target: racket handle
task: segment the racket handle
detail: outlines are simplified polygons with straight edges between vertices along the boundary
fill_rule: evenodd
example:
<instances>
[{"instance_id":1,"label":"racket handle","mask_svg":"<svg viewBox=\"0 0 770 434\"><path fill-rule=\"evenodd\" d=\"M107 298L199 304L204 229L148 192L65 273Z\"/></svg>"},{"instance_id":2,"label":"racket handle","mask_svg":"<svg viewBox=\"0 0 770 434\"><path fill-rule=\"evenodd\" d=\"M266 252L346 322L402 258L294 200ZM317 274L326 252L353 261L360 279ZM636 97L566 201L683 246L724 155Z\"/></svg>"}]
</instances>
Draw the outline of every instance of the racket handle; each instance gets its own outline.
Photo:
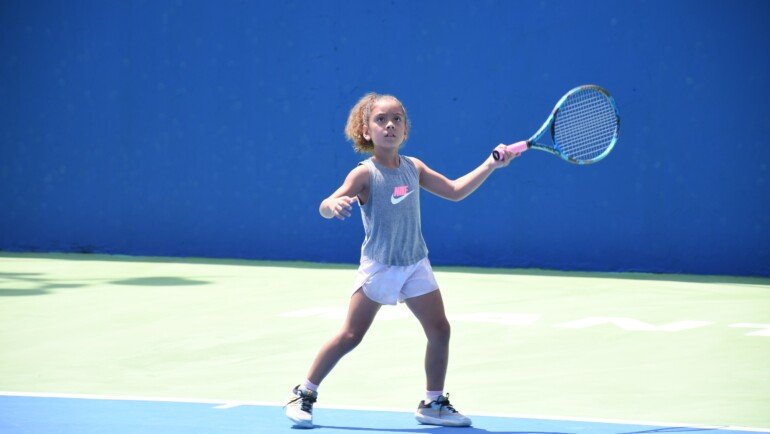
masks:
<instances>
[{"instance_id":1,"label":"racket handle","mask_svg":"<svg viewBox=\"0 0 770 434\"><path fill-rule=\"evenodd\" d=\"M514 153L520 153L526 151L529 147L529 141L521 141L507 146L507 151ZM500 160L505 158L505 155L500 153L496 149L492 153L494 160Z\"/></svg>"}]
</instances>

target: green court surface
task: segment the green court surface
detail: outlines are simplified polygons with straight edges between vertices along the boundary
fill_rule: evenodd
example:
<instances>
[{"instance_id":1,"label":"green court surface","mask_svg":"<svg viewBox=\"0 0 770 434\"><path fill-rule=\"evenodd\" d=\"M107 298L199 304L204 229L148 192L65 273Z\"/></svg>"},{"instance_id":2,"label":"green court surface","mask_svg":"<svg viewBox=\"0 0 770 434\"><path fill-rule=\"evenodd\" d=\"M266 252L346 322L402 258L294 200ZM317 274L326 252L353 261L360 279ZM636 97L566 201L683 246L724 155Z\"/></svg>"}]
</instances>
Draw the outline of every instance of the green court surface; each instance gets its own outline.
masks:
<instances>
[{"instance_id":1,"label":"green court surface","mask_svg":"<svg viewBox=\"0 0 770 434\"><path fill-rule=\"evenodd\" d=\"M457 408L466 413L609 419L770 428L770 278L633 274L597 274L523 270L435 267L453 329L447 387ZM346 308L355 268L351 265L223 260L122 257L99 255L0 254L0 391L114 395L281 403L290 388L302 380L320 345L338 329ZM341 361L321 387L319 405L410 410L421 399L424 388L423 357L425 339L417 322L403 305L383 308L363 344Z\"/></svg>"}]
</instances>

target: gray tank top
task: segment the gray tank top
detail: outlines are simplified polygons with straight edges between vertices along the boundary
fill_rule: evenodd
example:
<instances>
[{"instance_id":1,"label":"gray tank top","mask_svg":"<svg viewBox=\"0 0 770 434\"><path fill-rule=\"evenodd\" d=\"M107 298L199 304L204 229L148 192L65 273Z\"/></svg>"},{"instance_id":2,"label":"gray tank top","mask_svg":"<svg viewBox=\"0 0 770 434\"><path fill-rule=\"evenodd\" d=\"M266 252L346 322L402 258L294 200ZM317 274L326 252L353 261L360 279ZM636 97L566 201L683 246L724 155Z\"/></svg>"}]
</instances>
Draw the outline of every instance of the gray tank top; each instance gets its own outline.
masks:
<instances>
[{"instance_id":1,"label":"gray tank top","mask_svg":"<svg viewBox=\"0 0 770 434\"><path fill-rule=\"evenodd\" d=\"M368 202L361 206L361 212L365 233L365 237L361 251L362 255L382 264L389 265L403 266L415 264L427 256L428 251L421 232L419 171L410 158L401 155L399 168L391 169L376 163L370 158L360 163L368 167L370 179L370 192Z\"/></svg>"}]
</instances>

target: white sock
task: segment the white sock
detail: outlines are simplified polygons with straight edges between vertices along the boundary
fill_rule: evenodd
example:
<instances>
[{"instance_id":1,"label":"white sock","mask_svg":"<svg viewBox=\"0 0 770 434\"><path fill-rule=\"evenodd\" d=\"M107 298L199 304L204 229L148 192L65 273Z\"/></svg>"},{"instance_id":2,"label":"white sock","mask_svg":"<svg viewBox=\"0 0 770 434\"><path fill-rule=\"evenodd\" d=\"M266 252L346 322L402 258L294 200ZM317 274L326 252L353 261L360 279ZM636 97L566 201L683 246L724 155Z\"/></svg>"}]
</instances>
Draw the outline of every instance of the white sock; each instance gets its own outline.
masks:
<instances>
[{"instance_id":1,"label":"white sock","mask_svg":"<svg viewBox=\"0 0 770 434\"><path fill-rule=\"evenodd\" d=\"M443 390L439 390L441 391L426 391L426 403L429 403L436 400L439 396L443 395Z\"/></svg>"},{"instance_id":2,"label":"white sock","mask_svg":"<svg viewBox=\"0 0 770 434\"><path fill-rule=\"evenodd\" d=\"M300 389L309 390L314 392L318 392L317 391L320 386L313 383L306 379L302 384L301 383Z\"/></svg>"}]
</instances>

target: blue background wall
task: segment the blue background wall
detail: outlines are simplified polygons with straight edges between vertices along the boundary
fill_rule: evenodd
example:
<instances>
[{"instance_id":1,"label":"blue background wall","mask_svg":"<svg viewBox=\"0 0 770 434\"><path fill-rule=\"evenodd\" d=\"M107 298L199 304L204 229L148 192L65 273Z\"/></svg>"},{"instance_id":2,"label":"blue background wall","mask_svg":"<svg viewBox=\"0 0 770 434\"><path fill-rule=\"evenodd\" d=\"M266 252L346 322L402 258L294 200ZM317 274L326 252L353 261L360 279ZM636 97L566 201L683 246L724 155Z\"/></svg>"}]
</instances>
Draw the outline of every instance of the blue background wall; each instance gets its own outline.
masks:
<instances>
[{"instance_id":1,"label":"blue background wall","mask_svg":"<svg viewBox=\"0 0 770 434\"><path fill-rule=\"evenodd\" d=\"M318 203L335 189L360 158L342 136L348 110L363 93L373 90L398 95L408 108L414 130L402 153L419 157L449 177L457 177L479 165L495 145L529 137L564 92L578 84L598 83L613 91L623 117L620 142L608 159L588 168L569 165L545 153L531 152L495 174L473 195L457 204L423 193L423 224L433 263L591 270L627 270L721 274L770 275L770 120L766 102L770 96L769 2L762 1L519 1L485 2L405 1L368 2L6 1L0 5L0 248L7 251L53 251L357 262L363 231L359 218L330 222L318 216Z\"/></svg>"}]
</instances>

